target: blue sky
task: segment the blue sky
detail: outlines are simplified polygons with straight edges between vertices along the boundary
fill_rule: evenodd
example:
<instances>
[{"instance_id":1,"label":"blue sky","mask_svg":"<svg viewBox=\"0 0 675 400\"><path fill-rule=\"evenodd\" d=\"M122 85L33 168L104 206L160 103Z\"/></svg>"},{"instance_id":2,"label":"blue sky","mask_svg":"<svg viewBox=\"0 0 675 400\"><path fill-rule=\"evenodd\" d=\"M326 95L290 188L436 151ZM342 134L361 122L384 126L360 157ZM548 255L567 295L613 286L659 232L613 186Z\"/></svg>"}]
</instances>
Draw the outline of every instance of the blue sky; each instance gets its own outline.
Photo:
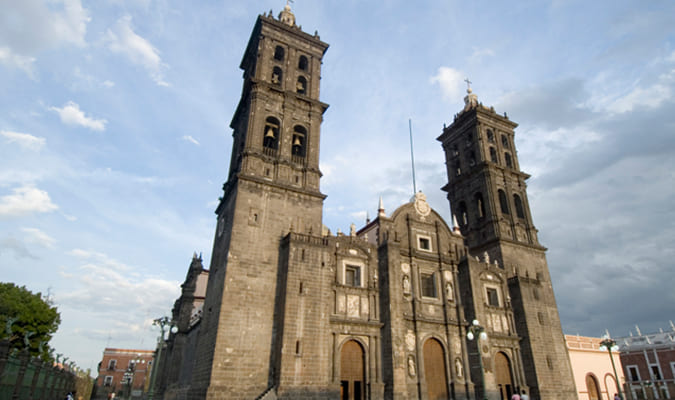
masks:
<instances>
[{"instance_id":1,"label":"blue sky","mask_svg":"<svg viewBox=\"0 0 675 400\"><path fill-rule=\"evenodd\" d=\"M449 219L449 206L440 188L446 183L444 157L436 138L462 107L468 76L479 99L520 124L515 136L521 168L532 175L527 192L541 242L549 248L548 260L565 333L627 335L630 330L655 331L674 319L675 153L675 2L669 1L551 1L489 2L431 1L414 3L395 0L378 2L297 0L292 6L299 26L330 44L322 66L321 99L331 105L323 117L321 150L322 190L325 194L324 223L334 232L375 215L380 195L389 213L412 196L407 119L412 118L418 184L436 210ZM153 348L158 333L150 325L153 318L169 314L194 251L202 254L208 267L215 224L214 211L227 172L231 143L230 119L241 93L240 61L257 15L272 9L276 16L286 2L278 0L241 1L106 0L0 0L0 173L0 278L50 295L64 319L52 345L83 368L95 368L105 347Z\"/></svg>"}]
</instances>

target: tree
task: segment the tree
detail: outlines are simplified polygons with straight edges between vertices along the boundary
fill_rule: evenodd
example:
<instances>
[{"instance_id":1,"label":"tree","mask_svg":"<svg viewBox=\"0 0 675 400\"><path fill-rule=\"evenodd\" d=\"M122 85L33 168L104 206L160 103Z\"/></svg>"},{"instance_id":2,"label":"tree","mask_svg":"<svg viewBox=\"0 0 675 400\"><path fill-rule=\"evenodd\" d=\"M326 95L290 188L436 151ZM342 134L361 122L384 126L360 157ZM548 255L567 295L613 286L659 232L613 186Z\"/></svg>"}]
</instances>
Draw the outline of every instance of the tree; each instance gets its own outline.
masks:
<instances>
[{"instance_id":1,"label":"tree","mask_svg":"<svg viewBox=\"0 0 675 400\"><path fill-rule=\"evenodd\" d=\"M57 308L44 299L39 292L35 294L24 287L20 287L12 283L0 283L0 336L10 341L12 347L20 350L25 348L27 342L30 353L35 356L40 355L46 359L51 358L48 344L52 336L56 332L61 321ZM7 333L7 328L11 321L11 335Z\"/></svg>"}]
</instances>

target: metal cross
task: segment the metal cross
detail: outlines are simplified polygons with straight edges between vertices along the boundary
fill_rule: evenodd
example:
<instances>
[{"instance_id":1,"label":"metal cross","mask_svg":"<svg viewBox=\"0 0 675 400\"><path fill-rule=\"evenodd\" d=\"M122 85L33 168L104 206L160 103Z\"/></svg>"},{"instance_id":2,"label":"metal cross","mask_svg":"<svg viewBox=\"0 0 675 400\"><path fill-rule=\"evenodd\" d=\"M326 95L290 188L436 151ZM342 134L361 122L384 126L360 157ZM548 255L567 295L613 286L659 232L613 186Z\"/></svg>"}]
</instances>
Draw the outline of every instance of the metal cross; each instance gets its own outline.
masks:
<instances>
[{"instance_id":1,"label":"metal cross","mask_svg":"<svg viewBox=\"0 0 675 400\"><path fill-rule=\"evenodd\" d=\"M468 89L469 90L471 89L470 86L472 82L467 78L466 77L464 81L467 83Z\"/></svg>"}]
</instances>

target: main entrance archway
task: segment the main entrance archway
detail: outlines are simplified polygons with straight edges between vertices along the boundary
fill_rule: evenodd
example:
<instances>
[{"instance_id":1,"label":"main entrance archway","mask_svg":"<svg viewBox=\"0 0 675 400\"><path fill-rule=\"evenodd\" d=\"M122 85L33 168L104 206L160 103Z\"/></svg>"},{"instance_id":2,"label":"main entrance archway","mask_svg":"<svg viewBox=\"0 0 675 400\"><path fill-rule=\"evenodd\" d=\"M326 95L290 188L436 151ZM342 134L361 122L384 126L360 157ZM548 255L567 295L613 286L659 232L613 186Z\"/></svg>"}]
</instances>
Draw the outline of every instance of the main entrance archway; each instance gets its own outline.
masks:
<instances>
[{"instance_id":1,"label":"main entrance archway","mask_svg":"<svg viewBox=\"0 0 675 400\"><path fill-rule=\"evenodd\" d=\"M340 376L341 400L364 400L365 382L364 351L361 345L353 339L345 343L342 347L341 353Z\"/></svg>"},{"instance_id":2,"label":"main entrance archway","mask_svg":"<svg viewBox=\"0 0 675 400\"><path fill-rule=\"evenodd\" d=\"M501 394L501 400L509 400L515 391L512 380L510 361L504 353L498 352L495 356L495 362L496 382Z\"/></svg>"},{"instance_id":3,"label":"main entrance archway","mask_svg":"<svg viewBox=\"0 0 675 400\"><path fill-rule=\"evenodd\" d=\"M446 367L443 347L436 339L429 339L424 343L423 350L425 379L427 388L428 400L447 400L448 396L447 390Z\"/></svg>"}]
</instances>

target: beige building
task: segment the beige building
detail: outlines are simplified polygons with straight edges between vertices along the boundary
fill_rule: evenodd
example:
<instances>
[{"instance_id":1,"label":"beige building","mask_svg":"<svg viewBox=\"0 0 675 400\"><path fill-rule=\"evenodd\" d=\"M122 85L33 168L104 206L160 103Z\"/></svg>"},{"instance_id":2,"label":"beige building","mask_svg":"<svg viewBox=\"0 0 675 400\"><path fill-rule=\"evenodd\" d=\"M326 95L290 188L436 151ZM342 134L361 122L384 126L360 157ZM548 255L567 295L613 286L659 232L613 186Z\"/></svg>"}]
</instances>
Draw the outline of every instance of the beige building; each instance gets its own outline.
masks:
<instances>
[{"instance_id":1,"label":"beige building","mask_svg":"<svg viewBox=\"0 0 675 400\"><path fill-rule=\"evenodd\" d=\"M574 376L579 400L613 400L617 390L616 381L608 350L599 350L602 338L587 337L575 335L564 335L567 346ZM625 382L621 364L619 350L611 352L616 368L616 372L621 383Z\"/></svg>"}]
</instances>

